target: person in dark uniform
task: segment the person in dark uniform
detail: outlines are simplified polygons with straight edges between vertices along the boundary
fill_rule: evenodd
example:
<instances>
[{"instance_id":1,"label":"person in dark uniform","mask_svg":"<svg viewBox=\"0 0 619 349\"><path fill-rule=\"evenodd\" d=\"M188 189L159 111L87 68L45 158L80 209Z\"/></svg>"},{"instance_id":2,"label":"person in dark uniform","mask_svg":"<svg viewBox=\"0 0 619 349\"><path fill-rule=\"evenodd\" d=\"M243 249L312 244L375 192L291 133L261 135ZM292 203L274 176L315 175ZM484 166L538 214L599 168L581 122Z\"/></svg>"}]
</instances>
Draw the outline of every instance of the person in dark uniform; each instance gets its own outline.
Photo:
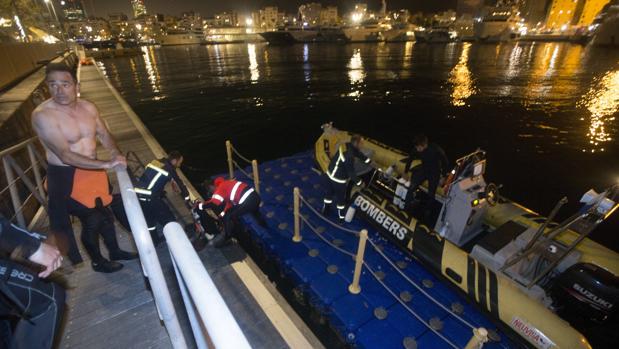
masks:
<instances>
[{"instance_id":1,"label":"person in dark uniform","mask_svg":"<svg viewBox=\"0 0 619 349\"><path fill-rule=\"evenodd\" d=\"M427 179L428 183L428 195L431 201L434 198L439 181L442 175L446 175L448 168L448 159L443 149L435 143L429 143L428 138L424 135L416 135L413 140L414 146L405 162L405 172L412 172L410 181L410 185L405 200L406 206L409 206L414 197L414 193L420 184ZM421 159L421 165L413 169L410 168L413 159Z\"/></svg>"},{"instance_id":2,"label":"person in dark uniform","mask_svg":"<svg viewBox=\"0 0 619 349\"><path fill-rule=\"evenodd\" d=\"M44 235L26 230L12 224L0 214L0 348L32 348L51 349L62 318L65 300L65 291L55 283L43 280L61 265L63 258L57 248L43 241ZM38 273L26 267L11 260L10 255L27 259L41 266L45 268Z\"/></svg>"},{"instance_id":3,"label":"person in dark uniform","mask_svg":"<svg viewBox=\"0 0 619 349\"><path fill-rule=\"evenodd\" d=\"M366 163L370 163L371 159L367 157L359 150L359 145L362 138L358 135L352 135L350 142L340 145L334 156L331 160L327 172L324 177L325 193L323 201L323 206L322 213L327 214L334 199L340 221L344 220L345 215L344 211L347 199L346 197L347 185L349 181L359 186L363 183L357 176L354 169L354 159L357 158Z\"/></svg>"},{"instance_id":4,"label":"person in dark uniform","mask_svg":"<svg viewBox=\"0 0 619 349\"><path fill-rule=\"evenodd\" d=\"M168 182L174 181L180 191L180 194L188 205L191 206L189 193L186 187L178 175L176 170L180 167L183 161L183 156L177 151L171 151L167 158L152 160L146 167L144 172L140 178L137 185L134 189L140 201L153 242L157 245L165 240L159 237L156 231L157 224L164 226L170 222L176 221L176 218L169 207L163 199L165 194L164 190L165 186Z\"/></svg>"}]
</instances>

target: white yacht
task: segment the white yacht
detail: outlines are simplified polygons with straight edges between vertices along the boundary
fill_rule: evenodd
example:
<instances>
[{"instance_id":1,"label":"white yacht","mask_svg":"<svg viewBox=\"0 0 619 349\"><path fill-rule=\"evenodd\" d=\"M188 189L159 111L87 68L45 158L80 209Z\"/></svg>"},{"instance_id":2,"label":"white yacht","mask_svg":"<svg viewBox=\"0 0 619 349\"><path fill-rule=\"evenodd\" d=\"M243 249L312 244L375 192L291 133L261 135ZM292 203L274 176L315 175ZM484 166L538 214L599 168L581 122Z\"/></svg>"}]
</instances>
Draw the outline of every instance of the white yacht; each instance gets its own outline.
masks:
<instances>
[{"instance_id":1,"label":"white yacht","mask_svg":"<svg viewBox=\"0 0 619 349\"><path fill-rule=\"evenodd\" d=\"M475 39L479 41L490 42L500 42L514 40L519 38L520 34L518 29L520 24L520 18L517 11L510 6L498 6L496 7L489 7L485 16L482 17L481 21L476 21L474 24Z\"/></svg>"},{"instance_id":2,"label":"white yacht","mask_svg":"<svg viewBox=\"0 0 619 349\"><path fill-rule=\"evenodd\" d=\"M456 41L458 38L457 32L450 27L446 26L439 26L426 29L420 29L414 32L415 38L417 42L428 43L447 43Z\"/></svg>"},{"instance_id":3,"label":"white yacht","mask_svg":"<svg viewBox=\"0 0 619 349\"><path fill-rule=\"evenodd\" d=\"M376 22L370 22L366 23L363 23L357 26L346 27L342 29L346 38L350 42L375 42L384 41L382 30L381 26Z\"/></svg>"},{"instance_id":4,"label":"white yacht","mask_svg":"<svg viewBox=\"0 0 619 349\"><path fill-rule=\"evenodd\" d=\"M204 40L204 34L202 30L197 30L173 29L175 30L168 30L165 34L158 37L158 43L164 46L178 45L197 44L201 44Z\"/></svg>"},{"instance_id":5,"label":"white yacht","mask_svg":"<svg viewBox=\"0 0 619 349\"><path fill-rule=\"evenodd\" d=\"M392 25L387 29L381 32L383 37L386 42L396 42L411 41L415 41L415 33L414 35L415 26L405 23L398 23L393 25Z\"/></svg>"}]
</instances>

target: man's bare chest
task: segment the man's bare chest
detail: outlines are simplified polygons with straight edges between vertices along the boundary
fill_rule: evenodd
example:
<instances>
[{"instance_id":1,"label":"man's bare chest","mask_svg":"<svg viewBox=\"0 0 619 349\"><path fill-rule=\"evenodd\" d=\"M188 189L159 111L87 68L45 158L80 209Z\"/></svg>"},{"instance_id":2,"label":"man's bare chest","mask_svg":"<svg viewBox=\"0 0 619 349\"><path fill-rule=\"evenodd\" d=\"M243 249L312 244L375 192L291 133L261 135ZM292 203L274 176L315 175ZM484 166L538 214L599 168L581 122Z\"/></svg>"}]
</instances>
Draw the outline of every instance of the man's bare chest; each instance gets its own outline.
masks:
<instances>
[{"instance_id":1,"label":"man's bare chest","mask_svg":"<svg viewBox=\"0 0 619 349\"><path fill-rule=\"evenodd\" d=\"M84 139L94 139L96 132L96 122L94 116L90 115L79 110L68 114L61 115L58 119L59 127L66 140L70 143L76 143Z\"/></svg>"}]
</instances>

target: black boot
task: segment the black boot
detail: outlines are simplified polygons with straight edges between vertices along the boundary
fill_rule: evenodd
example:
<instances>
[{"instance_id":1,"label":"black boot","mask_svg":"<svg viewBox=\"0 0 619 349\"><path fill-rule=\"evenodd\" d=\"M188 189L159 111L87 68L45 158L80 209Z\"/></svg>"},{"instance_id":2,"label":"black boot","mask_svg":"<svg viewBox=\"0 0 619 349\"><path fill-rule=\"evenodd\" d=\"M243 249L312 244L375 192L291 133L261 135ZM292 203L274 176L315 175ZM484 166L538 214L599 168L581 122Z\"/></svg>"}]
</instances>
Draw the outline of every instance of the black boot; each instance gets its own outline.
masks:
<instances>
[{"instance_id":1,"label":"black boot","mask_svg":"<svg viewBox=\"0 0 619 349\"><path fill-rule=\"evenodd\" d=\"M122 264L114 261L110 261L103 259L103 260L97 263L93 262L91 263L93 270L97 272L108 273L112 273L118 271L123 268Z\"/></svg>"},{"instance_id":2,"label":"black boot","mask_svg":"<svg viewBox=\"0 0 619 349\"><path fill-rule=\"evenodd\" d=\"M229 239L229 237L224 233L219 233L221 234L217 234L209 243L210 244L213 246L217 248L220 248L224 246L228 243Z\"/></svg>"},{"instance_id":3,"label":"black boot","mask_svg":"<svg viewBox=\"0 0 619 349\"><path fill-rule=\"evenodd\" d=\"M323 216L325 216L329 214L330 208L330 204L323 203L323 206L321 212Z\"/></svg>"},{"instance_id":4,"label":"black boot","mask_svg":"<svg viewBox=\"0 0 619 349\"><path fill-rule=\"evenodd\" d=\"M138 258L139 256L137 253L125 251L118 249L118 250L110 252L109 257L111 261L126 260L133 260Z\"/></svg>"}]
</instances>

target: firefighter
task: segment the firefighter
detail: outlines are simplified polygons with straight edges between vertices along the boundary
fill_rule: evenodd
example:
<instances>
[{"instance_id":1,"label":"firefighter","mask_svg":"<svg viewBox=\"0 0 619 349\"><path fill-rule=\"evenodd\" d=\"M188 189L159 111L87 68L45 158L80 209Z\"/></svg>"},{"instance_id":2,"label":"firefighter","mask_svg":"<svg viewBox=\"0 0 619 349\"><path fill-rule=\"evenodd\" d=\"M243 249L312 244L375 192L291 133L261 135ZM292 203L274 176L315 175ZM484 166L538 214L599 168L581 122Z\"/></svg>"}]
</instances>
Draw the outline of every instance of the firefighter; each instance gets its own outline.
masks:
<instances>
[{"instance_id":1,"label":"firefighter","mask_svg":"<svg viewBox=\"0 0 619 349\"><path fill-rule=\"evenodd\" d=\"M210 209L218 213L223 223L223 234L219 234L212 240L212 244L216 247L220 247L224 245L231 236L236 219L248 213L252 214L258 223L264 227L267 225L259 211L259 207L261 200L259 195L252 187L245 183L234 179L226 180L222 177L216 177L213 182L208 185L213 193L209 200L200 205L200 209L204 210Z\"/></svg>"},{"instance_id":2,"label":"firefighter","mask_svg":"<svg viewBox=\"0 0 619 349\"><path fill-rule=\"evenodd\" d=\"M181 165L183 161L183 156L177 151L172 151L166 158L153 160L145 167L145 171L140 178L137 185L134 189L140 201L147 223L149 231L156 246L166 239L160 238L156 231L157 224L164 226L168 223L177 220L169 207L163 199L165 194L164 189L167 183L173 181L180 190L180 194L188 205L191 206L190 196L186 187L180 178L178 177L177 170Z\"/></svg>"},{"instance_id":3,"label":"firefighter","mask_svg":"<svg viewBox=\"0 0 619 349\"><path fill-rule=\"evenodd\" d=\"M352 135L349 143L340 145L330 163L324 178L326 190L324 195L322 213L326 215L334 199L340 221L341 223L344 219L345 215L347 185L349 181L358 186L362 185L362 180L357 177L354 168L354 157L368 164L372 161L359 150L359 145L362 138L358 135Z\"/></svg>"}]
</instances>

